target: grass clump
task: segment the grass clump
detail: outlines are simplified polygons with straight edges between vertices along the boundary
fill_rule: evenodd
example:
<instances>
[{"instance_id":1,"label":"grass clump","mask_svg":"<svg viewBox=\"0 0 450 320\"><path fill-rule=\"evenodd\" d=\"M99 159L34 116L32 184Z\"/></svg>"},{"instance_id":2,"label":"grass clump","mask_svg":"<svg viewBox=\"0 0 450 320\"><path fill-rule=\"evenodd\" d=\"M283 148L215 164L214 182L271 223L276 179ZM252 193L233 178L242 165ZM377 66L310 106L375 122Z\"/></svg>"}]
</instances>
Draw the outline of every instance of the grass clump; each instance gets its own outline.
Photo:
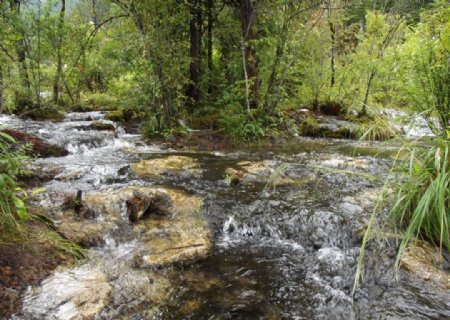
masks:
<instances>
[{"instance_id":1,"label":"grass clump","mask_svg":"<svg viewBox=\"0 0 450 320\"><path fill-rule=\"evenodd\" d=\"M366 118L361 119L357 122L358 126L356 128L354 132L355 137L361 140L374 141L383 141L391 139L398 135L397 131L390 121L386 117L378 116L372 119Z\"/></svg>"},{"instance_id":2,"label":"grass clump","mask_svg":"<svg viewBox=\"0 0 450 320\"><path fill-rule=\"evenodd\" d=\"M450 141L444 140L439 140L438 145L426 150L420 150L414 149L411 153L410 160L406 172L406 180L399 185L395 194L395 201L390 213L390 218L398 225L404 228L402 241L399 250L396 265L398 268L400 259L410 240L421 236L439 246L441 253L444 246L450 248L449 228L450 224L450 175Z\"/></svg>"}]
</instances>

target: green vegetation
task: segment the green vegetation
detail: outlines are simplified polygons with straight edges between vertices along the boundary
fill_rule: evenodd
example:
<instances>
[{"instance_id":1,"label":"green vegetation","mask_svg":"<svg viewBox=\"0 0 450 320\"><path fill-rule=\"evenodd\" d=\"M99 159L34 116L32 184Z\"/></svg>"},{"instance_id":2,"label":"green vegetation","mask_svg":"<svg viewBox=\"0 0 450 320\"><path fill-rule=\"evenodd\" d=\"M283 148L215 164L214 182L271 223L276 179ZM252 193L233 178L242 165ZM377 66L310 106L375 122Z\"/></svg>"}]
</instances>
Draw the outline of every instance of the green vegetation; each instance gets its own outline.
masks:
<instances>
[{"instance_id":1,"label":"green vegetation","mask_svg":"<svg viewBox=\"0 0 450 320\"><path fill-rule=\"evenodd\" d=\"M26 192L19 187L16 181L24 169L24 161L28 158L24 155L26 146L20 146L12 137L5 133L0 132L0 245L5 244L17 243L30 244L36 241L42 242L54 248L59 251L76 258L80 258L84 257L84 250L75 244L62 238L60 234L52 230L54 226L52 219L45 215L35 212L29 213L26 206L26 198L33 195ZM34 193L41 191L37 190Z\"/></svg>"},{"instance_id":2,"label":"green vegetation","mask_svg":"<svg viewBox=\"0 0 450 320\"><path fill-rule=\"evenodd\" d=\"M441 255L445 247L450 249L450 213L449 209L450 189L450 125L449 120L450 106L450 7L448 3L438 2L428 11L424 12L421 18L421 23L415 31L407 35L408 41L404 44L414 67L408 75L408 80L411 84L409 93L414 99L412 106L417 113L425 117L429 127L435 135L429 146L419 146L415 143L407 143L401 151L407 150L410 154L409 161L396 162L392 170L404 173L391 185L387 180L382 196L373 213L368 225L361 249L355 281L355 289L359 283L366 245L376 224L377 215L384 203L392 204L389 216L395 225L399 226L402 236L395 266L399 268L402 256L409 243L419 238L423 238L432 242L440 248ZM424 47L419 50L411 50L411 44L419 44ZM391 187L395 190L394 199L390 198L387 192Z\"/></svg>"},{"instance_id":3,"label":"green vegetation","mask_svg":"<svg viewBox=\"0 0 450 320\"><path fill-rule=\"evenodd\" d=\"M17 190L16 177L22 165L22 160L24 159L23 150L20 150L12 137L0 131L0 242L5 241L4 236L6 234L16 238L22 238L24 235L24 223L28 218L23 199L17 196Z\"/></svg>"}]
</instances>

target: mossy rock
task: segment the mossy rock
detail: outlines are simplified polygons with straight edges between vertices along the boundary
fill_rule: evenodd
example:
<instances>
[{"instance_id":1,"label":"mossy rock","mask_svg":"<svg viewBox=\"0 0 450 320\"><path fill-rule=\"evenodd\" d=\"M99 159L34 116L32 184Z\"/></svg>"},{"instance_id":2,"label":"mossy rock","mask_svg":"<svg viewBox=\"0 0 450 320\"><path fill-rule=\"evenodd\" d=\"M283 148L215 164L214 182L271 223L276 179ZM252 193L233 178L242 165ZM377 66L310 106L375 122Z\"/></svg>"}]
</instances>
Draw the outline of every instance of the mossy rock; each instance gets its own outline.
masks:
<instances>
[{"instance_id":1,"label":"mossy rock","mask_svg":"<svg viewBox=\"0 0 450 320\"><path fill-rule=\"evenodd\" d=\"M167 156L169 157L154 159L144 160L130 165L132 171L138 176L146 178L154 178L167 175L189 178L190 177L201 177L202 171L197 160L186 156Z\"/></svg>"},{"instance_id":2,"label":"mossy rock","mask_svg":"<svg viewBox=\"0 0 450 320\"><path fill-rule=\"evenodd\" d=\"M115 131L115 127L114 126L112 123L99 121L93 121L89 126L90 129L101 131Z\"/></svg>"},{"instance_id":3,"label":"mossy rock","mask_svg":"<svg viewBox=\"0 0 450 320\"><path fill-rule=\"evenodd\" d=\"M133 111L132 111L128 109L120 109L112 111L111 111L106 114L105 118L108 120L116 122L125 122L131 120L133 117Z\"/></svg>"}]
</instances>

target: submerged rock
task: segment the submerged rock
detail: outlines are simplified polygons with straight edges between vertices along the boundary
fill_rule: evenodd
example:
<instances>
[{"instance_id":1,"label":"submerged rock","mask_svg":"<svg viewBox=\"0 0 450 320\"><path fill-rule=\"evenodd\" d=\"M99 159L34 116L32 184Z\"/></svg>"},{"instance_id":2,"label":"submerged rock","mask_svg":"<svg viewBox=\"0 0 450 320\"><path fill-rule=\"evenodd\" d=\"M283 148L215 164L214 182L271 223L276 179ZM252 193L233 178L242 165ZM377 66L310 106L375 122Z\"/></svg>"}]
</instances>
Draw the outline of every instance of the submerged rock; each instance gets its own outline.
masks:
<instances>
[{"instance_id":1,"label":"submerged rock","mask_svg":"<svg viewBox=\"0 0 450 320\"><path fill-rule=\"evenodd\" d=\"M100 245L104 243L104 236L116 227L114 224L108 221L88 220L74 220L72 221L63 221L58 227L58 231L66 238L71 241L84 247L91 247Z\"/></svg>"},{"instance_id":2,"label":"submerged rock","mask_svg":"<svg viewBox=\"0 0 450 320\"><path fill-rule=\"evenodd\" d=\"M242 161L236 164L239 166L236 168L227 168L225 171L226 179L232 185L251 182L261 182L270 184L272 186L302 184L311 177L289 177L289 168L287 167L280 166L275 162L267 160L254 162L248 161Z\"/></svg>"},{"instance_id":3,"label":"submerged rock","mask_svg":"<svg viewBox=\"0 0 450 320\"><path fill-rule=\"evenodd\" d=\"M93 130L104 131L114 131L116 130L114 124L111 122L93 121L89 126L89 128Z\"/></svg>"},{"instance_id":4,"label":"submerged rock","mask_svg":"<svg viewBox=\"0 0 450 320\"><path fill-rule=\"evenodd\" d=\"M65 320L92 319L106 307L110 300L112 289L111 285L107 281L107 276L102 272L86 265L81 267L56 273L44 281L40 287L34 289L27 293L24 299L24 306L22 312L23 318L38 319L46 319Z\"/></svg>"},{"instance_id":5,"label":"submerged rock","mask_svg":"<svg viewBox=\"0 0 450 320\"><path fill-rule=\"evenodd\" d=\"M68 155L68 151L60 146L53 145L36 136L26 133L11 129L2 129L1 132L5 133L14 138L18 142L31 145L30 154L35 156L42 157L60 157Z\"/></svg>"},{"instance_id":6,"label":"submerged rock","mask_svg":"<svg viewBox=\"0 0 450 320\"><path fill-rule=\"evenodd\" d=\"M186 156L169 156L165 158L163 158L144 160L130 165L132 172L133 172L140 177L147 178L154 178L165 175L176 176L184 178L201 177L202 171L197 160Z\"/></svg>"},{"instance_id":7,"label":"submerged rock","mask_svg":"<svg viewBox=\"0 0 450 320\"><path fill-rule=\"evenodd\" d=\"M444 265L444 258L439 254L439 249L424 241L417 241L417 243L410 245L405 251L401 259L401 267L410 272L413 276L426 281L429 281L446 290L450 290L450 273L437 267Z\"/></svg>"}]
</instances>

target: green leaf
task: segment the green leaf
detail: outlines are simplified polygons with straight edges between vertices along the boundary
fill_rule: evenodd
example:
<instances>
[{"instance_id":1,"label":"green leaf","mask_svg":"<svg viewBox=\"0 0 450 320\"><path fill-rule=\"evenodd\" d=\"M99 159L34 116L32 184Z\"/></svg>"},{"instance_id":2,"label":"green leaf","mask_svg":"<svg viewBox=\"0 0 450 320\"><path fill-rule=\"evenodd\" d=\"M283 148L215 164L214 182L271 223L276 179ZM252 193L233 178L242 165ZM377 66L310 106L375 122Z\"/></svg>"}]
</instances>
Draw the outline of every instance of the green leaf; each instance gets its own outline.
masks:
<instances>
[{"instance_id":1,"label":"green leaf","mask_svg":"<svg viewBox=\"0 0 450 320\"><path fill-rule=\"evenodd\" d=\"M25 204L23 200L19 198L15 197L14 198L14 203L18 214L21 220L26 220L28 217L28 213L27 215Z\"/></svg>"},{"instance_id":2,"label":"green leaf","mask_svg":"<svg viewBox=\"0 0 450 320\"><path fill-rule=\"evenodd\" d=\"M38 194L46 192L48 190L45 188L36 188L38 189L34 189L31 193L32 196L34 196Z\"/></svg>"},{"instance_id":3,"label":"green leaf","mask_svg":"<svg viewBox=\"0 0 450 320\"><path fill-rule=\"evenodd\" d=\"M12 143L14 143L17 141L14 138L9 135L5 133L0 131L0 137L1 137L6 140Z\"/></svg>"}]
</instances>

